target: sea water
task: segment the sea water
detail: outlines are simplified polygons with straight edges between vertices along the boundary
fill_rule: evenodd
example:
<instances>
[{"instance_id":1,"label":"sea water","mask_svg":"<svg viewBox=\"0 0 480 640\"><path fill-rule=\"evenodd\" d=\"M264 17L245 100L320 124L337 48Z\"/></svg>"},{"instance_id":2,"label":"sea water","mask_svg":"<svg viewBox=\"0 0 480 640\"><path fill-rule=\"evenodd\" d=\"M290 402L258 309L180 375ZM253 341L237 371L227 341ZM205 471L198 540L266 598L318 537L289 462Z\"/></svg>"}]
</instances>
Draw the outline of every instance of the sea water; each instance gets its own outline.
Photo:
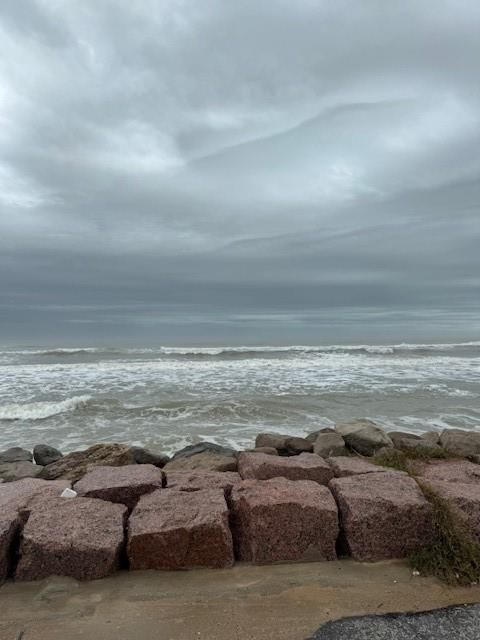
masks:
<instances>
[{"instance_id":1,"label":"sea water","mask_svg":"<svg viewBox=\"0 0 480 640\"><path fill-rule=\"evenodd\" d=\"M480 342L453 344L431 344L234 347L71 348L8 347L0 349L0 450L16 445L30 448L39 443L47 443L67 452L99 442L122 442L157 448L167 453L202 439L236 447L252 447L256 435L264 430L304 435L319 428L358 418L369 418L386 428L411 431L438 430L448 427L480 430Z\"/></svg>"}]
</instances>

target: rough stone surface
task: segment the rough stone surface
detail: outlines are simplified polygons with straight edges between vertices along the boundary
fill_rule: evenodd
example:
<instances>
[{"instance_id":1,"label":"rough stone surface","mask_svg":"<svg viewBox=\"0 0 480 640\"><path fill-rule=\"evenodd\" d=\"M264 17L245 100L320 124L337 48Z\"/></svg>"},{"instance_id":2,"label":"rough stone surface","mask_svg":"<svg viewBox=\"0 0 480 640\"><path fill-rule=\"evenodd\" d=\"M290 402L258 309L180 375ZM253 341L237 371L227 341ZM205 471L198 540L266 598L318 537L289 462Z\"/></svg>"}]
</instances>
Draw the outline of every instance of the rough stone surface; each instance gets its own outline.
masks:
<instances>
[{"instance_id":1,"label":"rough stone surface","mask_svg":"<svg viewBox=\"0 0 480 640\"><path fill-rule=\"evenodd\" d=\"M277 451L281 451L286 452L286 441L290 436L285 434L273 433L262 433L257 435L255 442L255 448L267 447L276 449Z\"/></svg>"},{"instance_id":2,"label":"rough stone surface","mask_svg":"<svg viewBox=\"0 0 480 640\"><path fill-rule=\"evenodd\" d=\"M423 439L433 444L440 444L440 433L436 431L427 431L429 432L424 432L420 434L422 438Z\"/></svg>"},{"instance_id":3,"label":"rough stone surface","mask_svg":"<svg viewBox=\"0 0 480 640\"><path fill-rule=\"evenodd\" d=\"M13 462L0 464L0 476L6 483L16 481L25 478L33 478L39 476L43 468L28 461L19 461L17 462Z\"/></svg>"},{"instance_id":4,"label":"rough stone surface","mask_svg":"<svg viewBox=\"0 0 480 640\"><path fill-rule=\"evenodd\" d=\"M419 435L406 432L397 431L388 432L388 435L391 439L395 447L402 450L423 450L434 451L436 450L441 451L441 447L436 443Z\"/></svg>"},{"instance_id":5,"label":"rough stone surface","mask_svg":"<svg viewBox=\"0 0 480 640\"><path fill-rule=\"evenodd\" d=\"M59 460L44 467L40 475L43 479L49 479L66 478L75 481L79 479L91 468L97 466L121 466L135 463L133 456L129 447L121 444L112 443L110 444L100 444L94 445L83 451L73 452L64 456Z\"/></svg>"},{"instance_id":6,"label":"rough stone surface","mask_svg":"<svg viewBox=\"0 0 480 640\"><path fill-rule=\"evenodd\" d=\"M140 447L131 447L131 452L133 456L134 460L137 464L150 464L160 468L163 468L170 460L169 456L160 452L156 452L151 450Z\"/></svg>"},{"instance_id":7,"label":"rough stone surface","mask_svg":"<svg viewBox=\"0 0 480 640\"><path fill-rule=\"evenodd\" d=\"M142 495L152 492L162 487L163 481L163 472L155 466L147 464L135 464L120 467L98 466L93 469L74 485L74 489L80 496L100 499L123 504L132 510Z\"/></svg>"},{"instance_id":8,"label":"rough stone surface","mask_svg":"<svg viewBox=\"0 0 480 640\"><path fill-rule=\"evenodd\" d=\"M480 467L470 461L461 459L452 459L450 460L433 460L423 464L417 471L421 477L429 481L435 481L437 480L450 482L469 483L476 483L480 484Z\"/></svg>"},{"instance_id":9,"label":"rough stone surface","mask_svg":"<svg viewBox=\"0 0 480 640\"><path fill-rule=\"evenodd\" d=\"M305 438L297 437L288 437L285 442L285 448L288 455L297 455L304 452L313 452L313 443Z\"/></svg>"},{"instance_id":10,"label":"rough stone surface","mask_svg":"<svg viewBox=\"0 0 480 640\"><path fill-rule=\"evenodd\" d=\"M354 456L349 457L347 456L341 456L339 457L331 457L327 459L327 462L333 470L335 477L345 477L358 475L367 473L380 472L384 472L388 469L373 464L362 458Z\"/></svg>"},{"instance_id":11,"label":"rough stone surface","mask_svg":"<svg viewBox=\"0 0 480 640\"><path fill-rule=\"evenodd\" d=\"M399 472L368 473L349 477L336 478L328 484L337 501L342 532L342 542L355 560L370 561L404 557L414 550L426 544L431 539L432 529L432 509L415 481L406 474Z\"/></svg>"},{"instance_id":12,"label":"rough stone surface","mask_svg":"<svg viewBox=\"0 0 480 640\"><path fill-rule=\"evenodd\" d=\"M369 420L360 420L354 422L336 425L335 429L344 439L348 447L361 454L367 456L372 456L383 447L392 447L393 443L389 436L379 427Z\"/></svg>"},{"instance_id":13,"label":"rough stone surface","mask_svg":"<svg viewBox=\"0 0 480 640\"><path fill-rule=\"evenodd\" d=\"M26 508L32 499L40 496L50 498L59 496L65 488L70 488L70 482L61 480L55 481L48 481L36 478L27 478L17 481L3 484L0 488L0 512L8 507L13 507L18 513Z\"/></svg>"},{"instance_id":14,"label":"rough stone surface","mask_svg":"<svg viewBox=\"0 0 480 640\"><path fill-rule=\"evenodd\" d=\"M120 557L124 542L124 523L127 511L126 506L87 498L77 498L67 499L57 498L43 502L39 508L32 509L30 516L24 527L20 547L20 557L16 573L16 580L39 580L52 575L69 576L79 580L103 578L118 569Z\"/></svg>"},{"instance_id":15,"label":"rough stone surface","mask_svg":"<svg viewBox=\"0 0 480 640\"><path fill-rule=\"evenodd\" d=\"M283 477L292 480L311 480L320 484L326 485L333 476L333 472L330 467L322 458L315 454L311 453L303 453L294 457L271 456L265 454L241 452L238 462L240 475L244 479L267 480L272 478Z\"/></svg>"},{"instance_id":16,"label":"rough stone surface","mask_svg":"<svg viewBox=\"0 0 480 640\"><path fill-rule=\"evenodd\" d=\"M183 491L196 491L206 489L220 489L224 492L226 496L230 494L232 487L242 480L240 476L237 472L219 472L204 470L192 471L170 471L167 475L167 488Z\"/></svg>"},{"instance_id":17,"label":"rough stone surface","mask_svg":"<svg viewBox=\"0 0 480 640\"><path fill-rule=\"evenodd\" d=\"M319 435L325 433L335 433L335 429L330 427L326 427L313 432L312 432L306 436L306 439L313 443L315 442L318 436Z\"/></svg>"},{"instance_id":18,"label":"rough stone surface","mask_svg":"<svg viewBox=\"0 0 480 640\"><path fill-rule=\"evenodd\" d=\"M468 431L457 429L446 429L440 435L440 443L446 450L455 455L466 457L472 456L480 454L480 432Z\"/></svg>"},{"instance_id":19,"label":"rough stone surface","mask_svg":"<svg viewBox=\"0 0 480 640\"><path fill-rule=\"evenodd\" d=\"M236 452L227 455L224 451L207 450L201 451L183 456L179 456L175 455L171 461L164 466L165 471L180 470L189 470L202 469L221 472L230 471L236 471L238 465Z\"/></svg>"},{"instance_id":20,"label":"rough stone surface","mask_svg":"<svg viewBox=\"0 0 480 640\"><path fill-rule=\"evenodd\" d=\"M440 480L436 480L427 482L437 494L448 502L451 507L457 511L464 519L474 535L480 540L480 483L464 483L452 481Z\"/></svg>"},{"instance_id":21,"label":"rough stone surface","mask_svg":"<svg viewBox=\"0 0 480 640\"><path fill-rule=\"evenodd\" d=\"M313 443L305 438L275 433L262 433L257 436L255 444L256 448L268 447L276 449L281 455L297 455L303 452L312 452L313 448Z\"/></svg>"},{"instance_id":22,"label":"rough stone surface","mask_svg":"<svg viewBox=\"0 0 480 640\"><path fill-rule=\"evenodd\" d=\"M18 447L13 447L0 453L0 464L25 461L32 462L33 457L31 452L25 449Z\"/></svg>"},{"instance_id":23,"label":"rough stone surface","mask_svg":"<svg viewBox=\"0 0 480 640\"><path fill-rule=\"evenodd\" d=\"M0 585L4 582L7 577L10 565L12 543L20 528L21 524L20 516L14 508L10 508L0 507Z\"/></svg>"},{"instance_id":24,"label":"rough stone surface","mask_svg":"<svg viewBox=\"0 0 480 640\"><path fill-rule=\"evenodd\" d=\"M278 450L274 448L270 447L254 447L256 448L247 450L247 452L256 453L262 453L270 455L279 455Z\"/></svg>"},{"instance_id":25,"label":"rough stone surface","mask_svg":"<svg viewBox=\"0 0 480 640\"><path fill-rule=\"evenodd\" d=\"M338 517L336 504L329 490L315 482L307 481L293 482L284 478L277 478L263 482L248 480L234 486L230 500L232 529L237 557L241 560L250 561L260 564L279 562L310 560L332 560L336 558L335 544L338 534Z\"/></svg>"},{"instance_id":26,"label":"rough stone surface","mask_svg":"<svg viewBox=\"0 0 480 640\"><path fill-rule=\"evenodd\" d=\"M163 569L168 570L201 567L217 568L231 566L233 562L233 545L228 519L228 510L223 491L216 489L206 489L192 492L161 490L142 497L130 517L127 551L131 569Z\"/></svg>"},{"instance_id":27,"label":"rough stone surface","mask_svg":"<svg viewBox=\"0 0 480 640\"><path fill-rule=\"evenodd\" d=\"M235 456L236 454L236 450L206 441L203 441L192 445L187 446L175 453L172 460L177 460L180 458L186 458L207 452L228 457Z\"/></svg>"},{"instance_id":28,"label":"rough stone surface","mask_svg":"<svg viewBox=\"0 0 480 640\"><path fill-rule=\"evenodd\" d=\"M325 433L319 434L313 445L313 449L314 453L324 458L327 458L331 456L339 456L346 455L347 451L345 446L345 442L341 436L337 433L333 432L334 433Z\"/></svg>"},{"instance_id":29,"label":"rough stone surface","mask_svg":"<svg viewBox=\"0 0 480 640\"><path fill-rule=\"evenodd\" d=\"M34 446L33 455L36 464L40 465L45 466L54 462L58 460L63 457L63 454L57 449L48 445L42 444Z\"/></svg>"}]
</instances>

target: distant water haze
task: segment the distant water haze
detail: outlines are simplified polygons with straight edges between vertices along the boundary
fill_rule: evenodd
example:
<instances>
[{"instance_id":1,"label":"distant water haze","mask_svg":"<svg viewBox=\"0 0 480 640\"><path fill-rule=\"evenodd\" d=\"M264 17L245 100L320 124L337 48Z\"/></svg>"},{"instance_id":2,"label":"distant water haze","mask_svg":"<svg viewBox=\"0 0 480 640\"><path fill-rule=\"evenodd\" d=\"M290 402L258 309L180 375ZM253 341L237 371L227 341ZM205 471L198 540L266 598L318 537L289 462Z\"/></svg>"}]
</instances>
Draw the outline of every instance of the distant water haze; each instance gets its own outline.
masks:
<instances>
[{"instance_id":1,"label":"distant water haze","mask_svg":"<svg viewBox=\"0 0 480 640\"><path fill-rule=\"evenodd\" d=\"M16 445L30 447L42 441L69 451L98 442L115 441L154 447L170 453L188 444L204 439L235 447L250 447L259 431L272 430L301 435L336 422L368 417L386 428L413 431L440 430L446 427L480 429L480 340L467 343L297 346L183 347L9 347L0 350L0 449Z\"/></svg>"}]
</instances>

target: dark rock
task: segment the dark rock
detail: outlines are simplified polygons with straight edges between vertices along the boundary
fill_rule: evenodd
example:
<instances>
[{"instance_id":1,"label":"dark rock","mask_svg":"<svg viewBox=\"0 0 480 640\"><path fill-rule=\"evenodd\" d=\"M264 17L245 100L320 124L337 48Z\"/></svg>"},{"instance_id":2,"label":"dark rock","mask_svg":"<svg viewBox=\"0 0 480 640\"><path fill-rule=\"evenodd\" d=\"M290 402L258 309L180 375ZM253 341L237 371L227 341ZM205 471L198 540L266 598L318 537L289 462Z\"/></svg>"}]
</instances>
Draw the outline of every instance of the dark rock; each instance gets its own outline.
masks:
<instances>
[{"instance_id":1,"label":"dark rock","mask_svg":"<svg viewBox=\"0 0 480 640\"><path fill-rule=\"evenodd\" d=\"M33 478L39 476L44 467L36 465L28 461L18 461L20 462L15 462L0 464L0 477L6 482L11 482L23 479L24 478Z\"/></svg>"},{"instance_id":2,"label":"dark rock","mask_svg":"<svg viewBox=\"0 0 480 640\"><path fill-rule=\"evenodd\" d=\"M314 443L319 435L326 433L335 433L335 428L326 427L321 429L320 429L311 433L306 436L306 439L311 442Z\"/></svg>"},{"instance_id":3,"label":"dark rock","mask_svg":"<svg viewBox=\"0 0 480 640\"><path fill-rule=\"evenodd\" d=\"M186 458L207 452L228 457L232 457L236 456L237 452L230 448L206 441L205 441L185 447L174 454L172 460L177 460L180 458Z\"/></svg>"},{"instance_id":4,"label":"dark rock","mask_svg":"<svg viewBox=\"0 0 480 640\"><path fill-rule=\"evenodd\" d=\"M155 466L147 464L135 464L120 467L98 466L93 469L74 485L74 489L80 496L100 499L123 504L132 510L142 495L152 492L162 487L164 476L163 472Z\"/></svg>"},{"instance_id":5,"label":"dark rock","mask_svg":"<svg viewBox=\"0 0 480 640\"><path fill-rule=\"evenodd\" d=\"M165 470L185 470L204 469L214 471L237 471L237 453L235 450L208 442L202 442L197 444L186 447L175 454L171 460L165 466Z\"/></svg>"},{"instance_id":6,"label":"dark rock","mask_svg":"<svg viewBox=\"0 0 480 640\"><path fill-rule=\"evenodd\" d=\"M313 449L314 453L324 458L327 458L331 456L338 456L347 455L347 452L344 440L338 433L335 432L331 433L327 433L319 434L313 445Z\"/></svg>"},{"instance_id":7,"label":"dark rock","mask_svg":"<svg viewBox=\"0 0 480 640\"><path fill-rule=\"evenodd\" d=\"M333 476L333 472L328 464L320 457L315 454L309 453L303 453L294 457L271 456L266 454L242 452L239 457L239 473L243 479L267 480L272 478L281 477L287 478L291 480L311 480L320 484L326 485Z\"/></svg>"},{"instance_id":8,"label":"dark rock","mask_svg":"<svg viewBox=\"0 0 480 640\"><path fill-rule=\"evenodd\" d=\"M94 445L85 450L70 453L55 462L44 467L40 475L43 479L50 479L65 478L75 481L79 479L91 468L95 466L121 466L136 463L129 447L121 444L112 443L110 444L100 444Z\"/></svg>"},{"instance_id":9,"label":"dark rock","mask_svg":"<svg viewBox=\"0 0 480 640\"><path fill-rule=\"evenodd\" d=\"M422 450L426 452L430 451L441 451L441 447L435 443L418 435L406 432L396 431L388 432L388 435L391 439L395 447L395 448L407 451L410 450L422 452Z\"/></svg>"},{"instance_id":10,"label":"dark rock","mask_svg":"<svg viewBox=\"0 0 480 640\"><path fill-rule=\"evenodd\" d=\"M0 453L0 464L18 462L22 462L26 461L31 463L33 459L32 453L25 449L18 447L13 447Z\"/></svg>"},{"instance_id":11,"label":"dark rock","mask_svg":"<svg viewBox=\"0 0 480 640\"><path fill-rule=\"evenodd\" d=\"M161 490L142 497L130 516L127 552L131 569L163 569L168 570L201 567L219 568L231 566L233 562L233 543L228 521L228 510L223 491L218 489L210 489L191 492Z\"/></svg>"},{"instance_id":12,"label":"dark rock","mask_svg":"<svg viewBox=\"0 0 480 640\"><path fill-rule=\"evenodd\" d=\"M373 561L404 557L430 542L433 530L432 509L414 479L402 472L386 471L388 472L368 473L347 477L336 478L330 482L329 487L333 493L338 505L342 530L342 540L352 557L360 561Z\"/></svg>"},{"instance_id":13,"label":"dark rock","mask_svg":"<svg viewBox=\"0 0 480 640\"><path fill-rule=\"evenodd\" d=\"M170 457L165 454L140 447L131 447L131 451L133 455L134 461L138 464L150 464L160 468L162 468L170 461Z\"/></svg>"},{"instance_id":14,"label":"dark rock","mask_svg":"<svg viewBox=\"0 0 480 640\"><path fill-rule=\"evenodd\" d=\"M383 447L392 447L393 443L389 436L379 427L369 420L359 420L354 422L336 425L335 429L343 438L349 448L365 456L372 456Z\"/></svg>"},{"instance_id":15,"label":"dark rock","mask_svg":"<svg viewBox=\"0 0 480 640\"><path fill-rule=\"evenodd\" d=\"M461 429L446 429L440 433L440 445L451 454L468 458L468 457L480 454L480 432L460 430Z\"/></svg>"},{"instance_id":16,"label":"dark rock","mask_svg":"<svg viewBox=\"0 0 480 640\"><path fill-rule=\"evenodd\" d=\"M383 472L388 470L384 467L382 467L373 464L362 458L354 456L349 457L347 456L341 456L339 457L331 457L327 459L327 462L333 470L335 477L346 477L375 472Z\"/></svg>"},{"instance_id":17,"label":"dark rock","mask_svg":"<svg viewBox=\"0 0 480 640\"><path fill-rule=\"evenodd\" d=\"M104 501L78 497L69 499L58 498L43 502L37 508L33 508L21 536L20 557L16 573L16 580L38 580L53 575L70 576L78 580L97 579L109 575L118 568L120 557L124 542L124 526L127 510L125 506Z\"/></svg>"},{"instance_id":18,"label":"dark rock","mask_svg":"<svg viewBox=\"0 0 480 640\"><path fill-rule=\"evenodd\" d=\"M421 438L433 444L440 444L440 433L436 431L427 431L429 432L424 432L420 434Z\"/></svg>"},{"instance_id":19,"label":"dark rock","mask_svg":"<svg viewBox=\"0 0 480 640\"><path fill-rule=\"evenodd\" d=\"M237 556L241 560L250 561L261 564L267 563L315 560L332 560L336 558L335 545L338 534L338 518L336 504L329 490L315 482L305 481L292 482L284 478L277 478L263 482L248 480L234 486L230 499L232 528Z\"/></svg>"},{"instance_id":20,"label":"dark rock","mask_svg":"<svg viewBox=\"0 0 480 640\"><path fill-rule=\"evenodd\" d=\"M313 451L313 443L305 438L297 437L290 437L286 439L285 444L286 451L288 455L296 455Z\"/></svg>"},{"instance_id":21,"label":"dark rock","mask_svg":"<svg viewBox=\"0 0 480 640\"><path fill-rule=\"evenodd\" d=\"M36 464L40 465L45 466L54 462L58 460L63 457L63 454L57 449L48 445L42 444L34 446L33 455Z\"/></svg>"},{"instance_id":22,"label":"dark rock","mask_svg":"<svg viewBox=\"0 0 480 640\"><path fill-rule=\"evenodd\" d=\"M260 448L264 447L273 448L279 451L286 453L286 440L291 437L288 435L276 433L262 433L257 435L255 442L255 448Z\"/></svg>"},{"instance_id":23,"label":"dark rock","mask_svg":"<svg viewBox=\"0 0 480 640\"><path fill-rule=\"evenodd\" d=\"M13 550L13 543L21 526L21 522L19 514L14 508L0 508L0 585L5 581L10 567Z\"/></svg>"},{"instance_id":24,"label":"dark rock","mask_svg":"<svg viewBox=\"0 0 480 640\"><path fill-rule=\"evenodd\" d=\"M278 456L279 454L277 449L270 447L255 447L257 448L246 450L246 451L250 453L263 453L269 455L274 455Z\"/></svg>"}]
</instances>

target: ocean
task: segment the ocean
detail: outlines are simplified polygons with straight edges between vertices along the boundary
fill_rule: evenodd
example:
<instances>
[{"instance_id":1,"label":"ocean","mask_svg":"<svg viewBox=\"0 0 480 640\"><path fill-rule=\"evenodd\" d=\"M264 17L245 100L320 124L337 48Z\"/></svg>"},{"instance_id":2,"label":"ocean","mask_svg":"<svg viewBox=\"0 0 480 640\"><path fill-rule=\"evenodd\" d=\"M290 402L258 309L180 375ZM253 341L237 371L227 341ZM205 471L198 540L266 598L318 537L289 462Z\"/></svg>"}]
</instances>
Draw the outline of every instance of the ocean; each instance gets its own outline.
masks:
<instances>
[{"instance_id":1,"label":"ocean","mask_svg":"<svg viewBox=\"0 0 480 640\"><path fill-rule=\"evenodd\" d=\"M480 342L452 344L349 345L264 347L134 348L73 348L5 347L0 349L0 450L16 445L30 448L39 443L47 443L67 452L99 442L121 442L155 448L169 453L202 439L239 448L252 447L256 435L264 430L303 435L322 427L357 418L369 418L386 428L411 431L438 430L448 427L480 430Z\"/></svg>"}]
</instances>

